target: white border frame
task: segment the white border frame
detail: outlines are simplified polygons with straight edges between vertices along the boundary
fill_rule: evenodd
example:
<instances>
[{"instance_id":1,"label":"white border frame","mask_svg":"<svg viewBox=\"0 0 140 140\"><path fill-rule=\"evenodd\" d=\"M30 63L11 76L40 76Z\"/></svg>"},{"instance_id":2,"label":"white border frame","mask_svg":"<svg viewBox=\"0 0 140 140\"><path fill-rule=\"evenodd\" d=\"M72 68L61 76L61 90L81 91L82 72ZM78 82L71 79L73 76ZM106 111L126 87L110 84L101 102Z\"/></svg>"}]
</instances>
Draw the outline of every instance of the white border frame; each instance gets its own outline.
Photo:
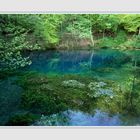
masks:
<instances>
[{"instance_id":1,"label":"white border frame","mask_svg":"<svg viewBox=\"0 0 140 140\"><path fill-rule=\"evenodd\" d=\"M139 13L140 11L140 0L0 0L0 12L17 13L22 12L26 13L33 12L39 12L40 14L40 10L42 12L72 12L70 13L77 12L82 12L87 13L96 12L115 12L119 13L121 12L125 13L130 12L135 12Z\"/></svg>"},{"instance_id":2,"label":"white border frame","mask_svg":"<svg viewBox=\"0 0 140 140\"><path fill-rule=\"evenodd\" d=\"M0 14L91 14L140 14L140 0L0 0ZM103 127L93 126L67 126L58 126L54 127L50 126L39 126L35 127L29 126L23 126L19 127L15 126L0 126L0 129L8 129L6 128L15 129L20 129L18 128L27 129L34 129L38 128L53 129L65 129L63 128L73 129L78 128L83 129L88 128L103 129L126 128L130 129L135 128L140 128L140 126L108 126Z\"/></svg>"}]
</instances>

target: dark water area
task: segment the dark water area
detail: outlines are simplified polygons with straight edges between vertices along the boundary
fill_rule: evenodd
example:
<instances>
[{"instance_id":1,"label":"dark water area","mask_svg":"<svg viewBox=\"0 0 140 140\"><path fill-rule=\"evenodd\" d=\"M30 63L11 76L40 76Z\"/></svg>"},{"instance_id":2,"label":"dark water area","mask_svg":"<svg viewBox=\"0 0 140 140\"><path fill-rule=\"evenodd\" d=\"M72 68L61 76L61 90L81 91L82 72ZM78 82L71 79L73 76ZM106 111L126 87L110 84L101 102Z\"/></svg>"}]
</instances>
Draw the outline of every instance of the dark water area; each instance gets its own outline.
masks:
<instances>
[{"instance_id":1,"label":"dark water area","mask_svg":"<svg viewBox=\"0 0 140 140\"><path fill-rule=\"evenodd\" d=\"M133 76L134 66L135 61L137 62L136 65L139 69L140 60L139 55L140 57L140 51L122 51L107 49L101 50L82 50L68 51L64 50L58 51L52 50L54 51L40 52L34 52L26 53L26 57L28 55L32 62L32 64L20 70L20 73L30 72L34 71L38 73L42 73L50 76L52 75L56 75L60 76L70 74L76 75L81 76L79 75L89 76L98 79L99 81L106 80L111 80L123 86L128 78ZM66 125L75 126L115 126L140 125L140 117L130 116L124 115L119 113L111 114L106 111L102 111L101 109L93 107L93 113L88 113L81 110L76 110L69 108L69 110L56 114L49 116L43 116L37 121L32 125L58 125L62 126ZM21 97L23 90L15 81L19 78L16 74L15 76L11 76L6 79L0 81L0 125L5 125L9 118L15 114L19 114L27 111L20 108ZM138 78L139 81L139 77Z\"/></svg>"}]
</instances>

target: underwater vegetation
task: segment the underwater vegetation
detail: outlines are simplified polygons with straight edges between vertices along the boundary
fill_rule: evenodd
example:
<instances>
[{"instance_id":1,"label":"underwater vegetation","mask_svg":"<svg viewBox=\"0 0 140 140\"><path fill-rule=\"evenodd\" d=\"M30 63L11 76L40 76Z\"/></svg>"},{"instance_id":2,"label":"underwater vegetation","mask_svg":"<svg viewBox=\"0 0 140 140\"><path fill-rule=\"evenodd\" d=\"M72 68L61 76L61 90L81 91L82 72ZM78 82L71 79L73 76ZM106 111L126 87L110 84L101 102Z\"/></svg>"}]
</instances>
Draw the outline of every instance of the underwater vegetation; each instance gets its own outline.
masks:
<instances>
[{"instance_id":1,"label":"underwater vegetation","mask_svg":"<svg viewBox=\"0 0 140 140\"><path fill-rule=\"evenodd\" d=\"M139 107L140 94L139 61L138 57L131 52L120 51L107 49L103 50L87 51L58 51L40 52L42 53L35 52L30 54L32 62L30 66L20 69L16 72L10 73L2 77L0 82L1 98L0 105L4 108L1 108L1 118L0 123L4 125L46 125L50 126L61 125L65 126L66 125L134 125L139 123L138 119L140 114ZM14 110L12 113L8 113L10 108ZM7 100L8 104L4 104L5 100ZM102 123L103 119L106 123ZM7 84L9 88L6 88ZM17 100L13 100L17 97Z\"/></svg>"},{"instance_id":2,"label":"underwater vegetation","mask_svg":"<svg viewBox=\"0 0 140 140\"><path fill-rule=\"evenodd\" d=\"M49 119L52 119L52 114L60 114L65 111L70 110L77 110L90 114L94 114L96 109L99 108L98 109L109 113L110 114L127 113L125 112L124 111L125 105L124 103L125 93L121 87L121 86L112 81L107 80L101 81L95 78L88 76L76 75L72 74L62 75L48 75L40 73L30 72L21 76L17 82L23 89L23 92L21 98L21 103L20 107L25 110L35 115L40 114L40 116L45 115L45 121L47 117ZM16 126L16 122L17 120L17 124L19 120L19 125L25 122L24 126L25 125L29 124L32 125L32 124L36 125L40 123L35 123L37 119L35 119L30 116L29 117L29 121L27 115L20 115L12 118L9 122L10 125L15 124ZM57 121L57 119L53 117L56 121ZM54 124L57 123L58 122L54 122ZM43 119L43 117L40 118Z\"/></svg>"}]
</instances>

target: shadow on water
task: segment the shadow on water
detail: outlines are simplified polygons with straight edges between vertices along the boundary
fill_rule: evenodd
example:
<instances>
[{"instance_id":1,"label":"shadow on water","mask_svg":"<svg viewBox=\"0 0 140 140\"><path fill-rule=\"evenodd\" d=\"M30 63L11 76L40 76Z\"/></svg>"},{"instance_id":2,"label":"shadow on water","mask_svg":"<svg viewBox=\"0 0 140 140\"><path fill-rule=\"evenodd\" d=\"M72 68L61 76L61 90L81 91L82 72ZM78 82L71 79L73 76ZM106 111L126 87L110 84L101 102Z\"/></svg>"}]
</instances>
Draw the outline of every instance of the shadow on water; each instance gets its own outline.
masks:
<instances>
[{"instance_id":1,"label":"shadow on water","mask_svg":"<svg viewBox=\"0 0 140 140\"><path fill-rule=\"evenodd\" d=\"M105 49L101 50L94 50L90 51L86 50L68 51L56 51L38 52L34 52L26 53L32 61L31 65L26 67L20 71L20 75L26 75L23 73L28 73L34 71L38 74L46 75L50 81L50 85L46 86L41 78L38 80L36 76L29 77L25 77L24 82L20 85L15 82L23 76L12 76L0 81L0 125L5 125L9 118L10 118L16 114L23 114L24 112L28 112L38 114L42 117L31 124L36 125L52 125L93 126L108 126L131 125L140 125L139 117L124 115L116 106L122 97L119 90L114 87L119 84L125 87L127 84L128 77L133 77L133 60L134 52L128 51L123 51ZM38 97L48 101L47 96L43 94L47 92L49 87L49 92L54 92L54 94L49 95L49 101L53 97L60 99L52 103L55 105L59 101L63 103L67 106L65 110L58 111L59 109L54 110L54 114L50 113L49 115L43 113L47 107L41 107L45 109L42 112L36 113L37 108L34 112L34 108L41 106L39 103L35 105L31 104L33 107L29 109L21 108L21 98L24 90L27 95L32 97L33 94L37 95L40 94L44 97ZM67 87L67 85L63 87L61 83L74 82L80 87L78 90L74 87ZM119 94L117 95L112 95L116 90ZM137 67L139 67L140 61L139 59L137 62ZM97 92L99 94L95 96L93 92ZM41 84L37 81L42 80ZM43 103L48 106L50 105L43 102ZM105 84L105 88L101 87ZM73 77L68 75L75 75ZM139 56L140 52L137 52ZM65 74L67 78L65 80ZM82 87L84 87L83 89L79 89ZM98 99L97 97L102 96ZM83 75L85 77L82 79ZM99 88L99 83L101 86ZM78 84L78 80L80 81Z\"/></svg>"}]
</instances>

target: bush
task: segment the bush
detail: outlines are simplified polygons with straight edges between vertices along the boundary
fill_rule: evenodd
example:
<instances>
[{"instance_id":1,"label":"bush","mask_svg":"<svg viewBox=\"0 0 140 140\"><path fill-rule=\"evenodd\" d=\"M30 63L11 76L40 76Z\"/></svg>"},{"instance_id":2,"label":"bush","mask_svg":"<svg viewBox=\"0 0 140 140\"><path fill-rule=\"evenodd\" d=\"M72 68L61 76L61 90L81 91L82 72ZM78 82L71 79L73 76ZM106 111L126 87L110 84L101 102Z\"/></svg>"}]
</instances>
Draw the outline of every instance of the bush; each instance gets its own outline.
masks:
<instances>
[{"instance_id":1,"label":"bush","mask_svg":"<svg viewBox=\"0 0 140 140\"><path fill-rule=\"evenodd\" d=\"M119 48L121 44L127 41L127 36L125 32L123 31L119 31L115 37L105 37L101 39L99 39L99 43L98 42L97 47L99 45L99 47L105 48L103 47L112 48Z\"/></svg>"}]
</instances>

